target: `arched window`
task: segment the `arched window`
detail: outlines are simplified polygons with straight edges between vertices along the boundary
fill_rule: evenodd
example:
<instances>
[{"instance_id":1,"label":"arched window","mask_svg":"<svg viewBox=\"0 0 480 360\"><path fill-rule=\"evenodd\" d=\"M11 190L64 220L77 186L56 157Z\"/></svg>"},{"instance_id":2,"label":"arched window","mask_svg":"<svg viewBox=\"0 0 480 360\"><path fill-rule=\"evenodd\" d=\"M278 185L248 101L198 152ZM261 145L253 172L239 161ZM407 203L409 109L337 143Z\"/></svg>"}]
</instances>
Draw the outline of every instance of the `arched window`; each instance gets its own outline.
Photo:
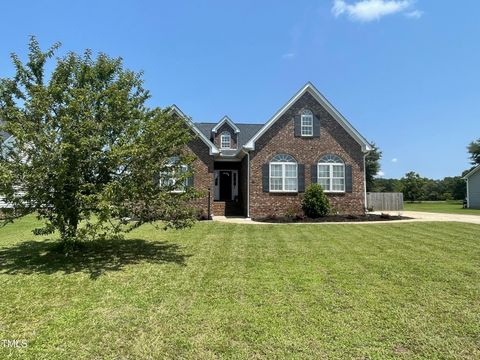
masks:
<instances>
[{"instance_id":1,"label":"arched window","mask_svg":"<svg viewBox=\"0 0 480 360\"><path fill-rule=\"evenodd\" d=\"M224 132L221 134L220 141L222 150L223 149L230 149L231 147L231 136L229 132Z\"/></svg>"},{"instance_id":2,"label":"arched window","mask_svg":"<svg viewBox=\"0 0 480 360\"><path fill-rule=\"evenodd\" d=\"M313 136L313 114L310 110L306 109L302 111L301 116L301 136Z\"/></svg>"},{"instance_id":3,"label":"arched window","mask_svg":"<svg viewBox=\"0 0 480 360\"><path fill-rule=\"evenodd\" d=\"M291 156L287 154L279 154L272 158L270 165L270 192L298 192L298 178L297 163L295 159Z\"/></svg>"},{"instance_id":4,"label":"arched window","mask_svg":"<svg viewBox=\"0 0 480 360\"><path fill-rule=\"evenodd\" d=\"M318 164L318 182L326 192L345 192L345 166L344 162L340 157L336 155L328 154L321 158Z\"/></svg>"}]
</instances>

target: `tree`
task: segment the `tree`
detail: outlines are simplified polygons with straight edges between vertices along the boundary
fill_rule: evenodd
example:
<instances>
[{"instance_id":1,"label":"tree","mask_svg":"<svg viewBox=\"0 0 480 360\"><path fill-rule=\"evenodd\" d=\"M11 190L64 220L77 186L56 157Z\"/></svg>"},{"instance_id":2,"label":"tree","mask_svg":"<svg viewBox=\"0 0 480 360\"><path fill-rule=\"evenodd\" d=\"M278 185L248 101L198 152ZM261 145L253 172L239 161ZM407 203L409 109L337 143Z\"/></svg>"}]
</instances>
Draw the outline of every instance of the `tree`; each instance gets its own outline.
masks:
<instances>
[{"instance_id":1,"label":"tree","mask_svg":"<svg viewBox=\"0 0 480 360\"><path fill-rule=\"evenodd\" d=\"M402 190L403 186L401 180L397 179L393 179L375 178L374 181L374 186L373 191L376 192L402 192Z\"/></svg>"},{"instance_id":2,"label":"tree","mask_svg":"<svg viewBox=\"0 0 480 360\"><path fill-rule=\"evenodd\" d=\"M101 53L95 59L88 50L81 56L71 52L58 60L47 81L46 62L53 57L60 45L56 44L44 53L33 36L29 44L28 62L24 63L13 53L12 58L16 72L14 77L0 79L0 118L4 121L0 129L14 136L14 145L3 144L0 154L0 193L13 208L6 211L7 222L31 212L44 220L45 226L35 230L34 234L50 234L57 230L64 244L72 244L76 241L121 234L145 223L163 220L163 226L179 228L190 225L195 214L188 204L197 194L190 188L174 193L170 191L180 188L192 172L182 170L193 160L184 150L191 137L190 132L183 121L173 116L169 109L149 108L144 104L150 95L143 87L142 74L124 69L121 58L113 59ZM170 161L176 155L180 161Z\"/></svg>"},{"instance_id":3,"label":"tree","mask_svg":"<svg viewBox=\"0 0 480 360\"><path fill-rule=\"evenodd\" d=\"M470 143L467 148L469 153L470 153L470 158L473 165L480 165L480 138Z\"/></svg>"},{"instance_id":4,"label":"tree","mask_svg":"<svg viewBox=\"0 0 480 360\"><path fill-rule=\"evenodd\" d=\"M367 192L372 192L374 189L375 181L375 177L381 169L380 164L380 160L382 156L382 152L378 148L375 143L372 143L372 150L368 154L365 159L366 183Z\"/></svg>"},{"instance_id":5,"label":"tree","mask_svg":"<svg viewBox=\"0 0 480 360\"><path fill-rule=\"evenodd\" d=\"M414 202L421 199L423 195L425 182L420 176L420 175L412 171L407 173L401 180L403 185L403 192L405 199L409 201Z\"/></svg>"}]
</instances>

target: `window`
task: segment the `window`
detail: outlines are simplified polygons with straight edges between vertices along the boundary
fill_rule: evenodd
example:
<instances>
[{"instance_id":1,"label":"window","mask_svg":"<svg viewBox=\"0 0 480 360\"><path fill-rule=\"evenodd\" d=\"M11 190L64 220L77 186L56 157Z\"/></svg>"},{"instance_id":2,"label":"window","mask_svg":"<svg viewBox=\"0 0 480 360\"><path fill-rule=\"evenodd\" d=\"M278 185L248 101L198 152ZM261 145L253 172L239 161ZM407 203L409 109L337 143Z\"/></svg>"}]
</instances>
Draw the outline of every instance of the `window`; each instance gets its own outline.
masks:
<instances>
[{"instance_id":1,"label":"window","mask_svg":"<svg viewBox=\"0 0 480 360\"><path fill-rule=\"evenodd\" d=\"M188 180L185 176L189 169L187 165L183 164L178 164L180 160L179 157L172 157L166 165L167 168L171 168L171 170L163 171L160 175L159 185L166 188L170 188L172 192L184 192L188 184Z\"/></svg>"},{"instance_id":2,"label":"window","mask_svg":"<svg viewBox=\"0 0 480 360\"><path fill-rule=\"evenodd\" d=\"M270 192L297 192L298 187L297 170L297 162L292 156L283 154L279 154L274 157L270 163Z\"/></svg>"},{"instance_id":3,"label":"window","mask_svg":"<svg viewBox=\"0 0 480 360\"><path fill-rule=\"evenodd\" d=\"M220 139L221 141L221 148L224 149L230 149L231 147L231 136L229 132L223 132Z\"/></svg>"},{"instance_id":4,"label":"window","mask_svg":"<svg viewBox=\"0 0 480 360\"><path fill-rule=\"evenodd\" d=\"M313 114L309 109L308 111L307 109L302 111L301 116L301 136L313 136Z\"/></svg>"},{"instance_id":5,"label":"window","mask_svg":"<svg viewBox=\"0 0 480 360\"><path fill-rule=\"evenodd\" d=\"M342 159L335 155L326 155L319 160L318 167L318 183L321 185L325 192L345 192L345 165Z\"/></svg>"}]
</instances>

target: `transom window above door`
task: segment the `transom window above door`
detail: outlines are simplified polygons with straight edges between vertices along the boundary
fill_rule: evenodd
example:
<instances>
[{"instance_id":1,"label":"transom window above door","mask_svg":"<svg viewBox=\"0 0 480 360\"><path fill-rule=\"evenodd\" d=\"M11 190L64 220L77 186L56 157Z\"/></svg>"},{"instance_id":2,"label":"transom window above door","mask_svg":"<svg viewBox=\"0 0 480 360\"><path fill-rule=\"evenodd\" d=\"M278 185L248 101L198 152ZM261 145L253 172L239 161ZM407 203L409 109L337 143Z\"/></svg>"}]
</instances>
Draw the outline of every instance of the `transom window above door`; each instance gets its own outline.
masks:
<instances>
[{"instance_id":1,"label":"transom window above door","mask_svg":"<svg viewBox=\"0 0 480 360\"><path fill-rule=\"evenodd\" d=\"M224 132L221 134L220 141L222 150L223 149L230 149L231 147L231 136L229 132Z\"/></svg>"}]
</instances>

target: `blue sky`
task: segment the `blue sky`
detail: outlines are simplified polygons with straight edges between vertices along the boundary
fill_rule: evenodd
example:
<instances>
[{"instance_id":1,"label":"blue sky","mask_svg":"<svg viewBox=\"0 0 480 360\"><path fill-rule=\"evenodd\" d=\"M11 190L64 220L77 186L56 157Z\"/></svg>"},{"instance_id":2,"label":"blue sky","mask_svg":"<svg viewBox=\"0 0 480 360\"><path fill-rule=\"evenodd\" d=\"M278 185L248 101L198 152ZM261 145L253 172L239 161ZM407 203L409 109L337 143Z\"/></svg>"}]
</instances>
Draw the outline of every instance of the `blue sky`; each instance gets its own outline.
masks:
<instances>
[{"instance_id":1,"label":"blue sky","mask_svg":"<svg viewBox=\"0 0 480 360\"><path fill-rule=\"evenodd\" d=\"M400 177L410 170L435 178L458 175L469 166L466 144L480 136L480 20L480 2L476 1L379 0L255 1L76 1L19 1L2 3L2 20L0 24L0 77L10 76L14 72L8 55L13 51L24 56L29 35L34 33L45 48L57 40L63 43L62 51L82 51L87 48L124 58L127 67L145 72L146 87L152 92L151 105L165 106L175 103L196 121L216 121L226 114L238 122L266 122L306 81L311 81L350 121L366 138L377 143L383 152L382 169L386 177Z\"/></svg>"}]
</instances>

